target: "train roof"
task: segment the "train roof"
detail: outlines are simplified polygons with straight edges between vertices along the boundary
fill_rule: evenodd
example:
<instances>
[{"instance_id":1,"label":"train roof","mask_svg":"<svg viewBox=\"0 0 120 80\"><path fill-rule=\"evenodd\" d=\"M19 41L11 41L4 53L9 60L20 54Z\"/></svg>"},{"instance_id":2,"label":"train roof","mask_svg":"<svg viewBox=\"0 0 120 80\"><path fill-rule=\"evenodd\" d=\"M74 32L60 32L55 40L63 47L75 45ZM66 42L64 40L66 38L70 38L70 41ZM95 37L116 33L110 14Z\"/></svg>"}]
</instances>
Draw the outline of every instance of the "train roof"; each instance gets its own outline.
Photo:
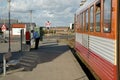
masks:
<instances>
[{"instance_id":1,"label":"train roof","mask_svg":"<svg viewBox=\"0 0 120 80\"><path fill-rule=\"evenodd\" d=\"M99 1L97 0L86 0L86 2L83 2L85 3L81 6L80 7L76 12L76 14L79 14L80 11L86 9L84 8L91 6L95 1ZM85 0L81 0L81 2L83 1Z\"/></svg>"}]
</instances>

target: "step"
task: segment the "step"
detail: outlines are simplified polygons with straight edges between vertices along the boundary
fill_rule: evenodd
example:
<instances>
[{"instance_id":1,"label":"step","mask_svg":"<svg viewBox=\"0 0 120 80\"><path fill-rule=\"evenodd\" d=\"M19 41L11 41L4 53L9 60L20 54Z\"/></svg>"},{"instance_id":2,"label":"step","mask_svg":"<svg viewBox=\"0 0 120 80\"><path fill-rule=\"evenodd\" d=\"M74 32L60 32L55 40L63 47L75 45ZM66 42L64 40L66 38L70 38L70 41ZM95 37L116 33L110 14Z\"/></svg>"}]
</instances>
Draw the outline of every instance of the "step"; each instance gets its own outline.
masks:
<instances>
[{"instance_id":1,"label":"step","mask_svg":"<svg viewBox=\"0 0 120 80\"><path fill-rule=\"evenodd\" d=\"M7 62L7 65L10 66L14 66L18 64L19 62L19 60L9 60L11 61Z\"/></svg>"},{"instance_id":2,"label":"step","mask_svg":"<svg viewBox=\"0 0 120 80\"><path fill-rule=\"evenodd\" d=\"M38 56L38 54L30 52L24 52L25 55L34 55Z\"/></svg>"},{"instance_id":3,"label":"step","mask_svg":"<svg viewBox=\"0 0 120 80\"><path fill-rule=\"evenodd\" d=\"M37 58L39 56L37 55L30 54L28 55L29 54L23 56L35 57Z\"/></svg>"},{"instance_id":4,"label":"step","mask_svg":"<svg viewBox=\"0 0 120 80\"><path fill-rule=\"evenodd\" d=\"M23 71L32 71L33 69L34 68L28 67L24 67Z\"/></svg>"},{"instance_id":5,"label":"step","mask_svg":"<svg viewBox=\"0 0 120 80\"><path fill-rule=\"evenodd\" d=\"M20 62L23 62L34 63L38 61L29 59L24 58L22 58L21 57Z\"/></svg>"},{"instance_id":6,"label":"step","mask_svg":"<svg viewBox=\"0 0 120 80\"><path fill-rule=\"evenodd\" d=\"M35 66L33 65L37 63L31 64L32 63L23 62L19 62L20 65L25 66L32 67Z\"/></svg>"},{"instance_id":7,"label":"step","mask_svg":"<svg viewBox=\"0 0 120 80\"><path fill-rule=\"evenodd\" d=\"M37 60L39 58L28 56L23 56L22 59L34 60Z\"/></svg>"},{"instance_id":8,"label":"step","mask_svg":"<svg viewBox=\"0 0 120 80\"><path fill-rule=\"evenodd\" d=\"M19 65L24 68L25 71L30 71L35 67L36 67L37 64L36 63L32 64L21 62L20 61Z\"/></svg>"}]
</instances>

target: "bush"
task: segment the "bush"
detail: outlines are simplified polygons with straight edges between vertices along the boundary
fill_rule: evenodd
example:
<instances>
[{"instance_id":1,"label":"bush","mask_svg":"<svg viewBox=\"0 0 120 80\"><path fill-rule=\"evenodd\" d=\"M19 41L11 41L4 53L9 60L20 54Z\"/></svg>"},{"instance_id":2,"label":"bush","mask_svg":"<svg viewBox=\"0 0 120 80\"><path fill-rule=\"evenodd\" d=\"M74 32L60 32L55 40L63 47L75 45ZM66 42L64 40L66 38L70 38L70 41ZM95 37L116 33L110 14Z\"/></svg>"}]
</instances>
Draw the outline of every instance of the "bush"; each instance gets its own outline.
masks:
<instances>
[{"instance_id":1,"label":"bush","mask_svg":"<svg viewBox=\"0 0 120 80\"><path fill-rule=\"evenodd\" d=\"M44 30L44 34L52 33L56 33L56 31L55 30L51 30L47 31L49 30Z\"/></svg>"},{"instance_id":2,"label":"bush","mask_svg":"<svg viewBox=\"0 0 120 80\"><path fill-rule=\"evenodd\" d=\"M3 33L0 29L0 35L4 34Z\"/></svg>"}]
</instances>

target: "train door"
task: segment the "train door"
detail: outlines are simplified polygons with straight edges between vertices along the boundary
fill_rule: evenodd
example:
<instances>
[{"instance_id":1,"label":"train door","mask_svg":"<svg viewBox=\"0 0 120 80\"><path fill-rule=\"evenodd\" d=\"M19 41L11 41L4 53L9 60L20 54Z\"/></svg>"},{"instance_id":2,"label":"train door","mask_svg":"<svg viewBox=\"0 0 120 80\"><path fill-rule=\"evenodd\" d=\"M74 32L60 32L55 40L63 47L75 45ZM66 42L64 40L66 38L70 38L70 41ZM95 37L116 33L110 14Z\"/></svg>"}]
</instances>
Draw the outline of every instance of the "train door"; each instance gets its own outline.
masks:
<instances>
[{"instance_id":1,"label":"train door","mask_svg":"<svg viewBox=\"0 0 120 80\"><path fill-rule=\"evenodd\" d=\"M120 80L120 1L118 0L118 11L117 15L119 15L118 18L118 30L117 28L118 32L117 30L118 34L118 40L117 38L118 44L118 49L117 47L118 51L118 63L117 61L118 68L118 80Z\"/></svg>"}]
</instances>

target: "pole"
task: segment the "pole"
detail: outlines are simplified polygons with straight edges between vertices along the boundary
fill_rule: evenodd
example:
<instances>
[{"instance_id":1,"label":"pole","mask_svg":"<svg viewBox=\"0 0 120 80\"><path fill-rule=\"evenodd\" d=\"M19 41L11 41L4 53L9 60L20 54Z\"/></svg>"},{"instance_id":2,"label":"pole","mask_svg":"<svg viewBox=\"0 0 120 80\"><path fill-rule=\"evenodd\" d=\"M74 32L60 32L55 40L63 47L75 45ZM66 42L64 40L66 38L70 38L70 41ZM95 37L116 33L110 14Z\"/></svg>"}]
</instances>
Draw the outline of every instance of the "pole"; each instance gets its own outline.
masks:
<instances>
[{"instance_id":1,"label":"pole","mask_svg":"<svg viewBox=\"0 0 120 80\"><path fill-rule=\"evenodd\" d=\"M10 28L11 30L10 21L10 4L11 0L8 0L9 7L8 5L9 9L8 15L9 21L9 47L8 52L11 52L11 48L10 39Z\"/></svg>"},{"instance_id":2,"label":"pole","mask_svg":"<svg viewBox=\"0 0 120 80\"><path fill-rule=\"evenodd\" d=\"M32 14L33 10L30 10L30 21L31 19L30 24L30 31L32 29L33 31L32 24Z\"/></svg>"},{"instance_id":3,"label":"pole","mask_svg":"<svg viewBox=\"0 0 120 80\"><path fill-rule=\"evenodd\" d=\"M10 4L11 0L8 0L8 2L9 6L8 4L9 10L8 14L9 18L9 45L8 54L11 54L10 41ZM6 62L5 53L3 56L3 74L5 77L6 73Z\"/></svg>"},{"instance_id":4,"label":"pole","mask_svg":"<svg viewBox=\"0 0 120 80\"><path fill-rule=\"evenodd\" d=\"M31 22L32 24L32 14L33 10L30 10L30 12Z\"/></svg>"},{"instance_id":5,"label":"pole","mask_svg":"<svg viewBox=\"0 0 120 80\"><path fill-rule=\"evenodd\" d=\"M6 63L5 54L3 54L3 74L5 77L6 73Z\"/></svg>"},{"instance_id":6,"label":"pole","mask_svg":"<svg viewBox=\"0 0 120 80\"><path fill-rule=\"evenodd\" d=\"M23 51L22 48L22 42L23 38L22 34L22 30L21 28L20 33L21 34L20 38L21 50L22 51Z\"/></svg>"}]
</instances>

